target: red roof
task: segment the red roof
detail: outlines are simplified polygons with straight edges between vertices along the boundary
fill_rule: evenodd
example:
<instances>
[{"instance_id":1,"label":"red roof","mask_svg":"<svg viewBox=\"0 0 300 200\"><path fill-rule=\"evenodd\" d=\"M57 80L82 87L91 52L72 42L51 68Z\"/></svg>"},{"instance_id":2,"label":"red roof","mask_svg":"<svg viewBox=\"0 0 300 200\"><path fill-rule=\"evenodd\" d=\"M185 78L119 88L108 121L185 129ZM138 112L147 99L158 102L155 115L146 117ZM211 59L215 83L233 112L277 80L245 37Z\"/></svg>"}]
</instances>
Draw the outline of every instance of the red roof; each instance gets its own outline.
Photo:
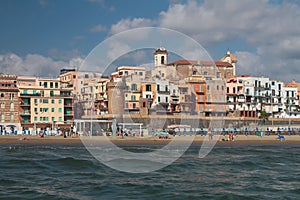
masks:
<instances>
[{"instance_id":1,"label":"red roof","mask_svg":"<svg viewBox=\"0 0 300 200\"><path fill-rule=\"evenodd\" d=\"M167 64L170 65L200 65L204 66L215 65L219 67L232 67L232 64L228 63L229 62L215 61L203 61L187 60L177 60L177 61Z\"/></svg>"}]
</instances>

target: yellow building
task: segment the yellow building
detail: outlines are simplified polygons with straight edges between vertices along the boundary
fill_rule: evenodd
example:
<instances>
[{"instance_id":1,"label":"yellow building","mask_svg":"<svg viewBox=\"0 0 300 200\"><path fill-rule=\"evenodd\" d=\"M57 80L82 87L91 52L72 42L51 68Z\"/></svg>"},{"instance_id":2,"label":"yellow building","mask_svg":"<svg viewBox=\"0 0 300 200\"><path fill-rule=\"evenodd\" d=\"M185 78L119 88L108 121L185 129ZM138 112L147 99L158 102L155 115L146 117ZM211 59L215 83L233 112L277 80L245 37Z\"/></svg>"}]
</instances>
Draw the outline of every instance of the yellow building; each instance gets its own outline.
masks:
<instances>
[{"instance_id":1,"label":"yellow building","mask_svg":"<svg viewBox=\"0 0 300 200\"><path fill-rule=\"evenodd\" d=\"M61 89L60 83L60 79L37 79L34 77L19 76L17 79L19 91L21 107L20 108L20 115L21 123L22 127L30 129L39 128L43 128L47 127L51 129L55 129L59 127L68 127L70 128L73 122L73 117L72 100L71 89Z\"/></svg>"}]
</instances>

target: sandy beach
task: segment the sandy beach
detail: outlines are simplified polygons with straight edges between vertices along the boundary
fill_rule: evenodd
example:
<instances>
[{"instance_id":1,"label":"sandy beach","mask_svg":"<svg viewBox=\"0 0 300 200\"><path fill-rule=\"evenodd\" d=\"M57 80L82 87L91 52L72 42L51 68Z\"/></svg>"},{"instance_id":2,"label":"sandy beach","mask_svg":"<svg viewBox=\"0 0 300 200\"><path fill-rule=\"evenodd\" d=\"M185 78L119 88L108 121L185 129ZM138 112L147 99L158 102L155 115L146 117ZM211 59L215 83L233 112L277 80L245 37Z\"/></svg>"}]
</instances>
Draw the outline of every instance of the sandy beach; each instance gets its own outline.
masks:
<instances>
[{"instance_id":1,"label":"sandy beach","mask_svg":"<svg viewBox=\"0 0 300 200\"><path fill-rule=\"evenodd\" d=\"M13 145L17 144L22 145L76 145L82 145L82 138L78 137L71 137L65 138L61 136L46 136L45 138L41 138L37 136L27 136L18 135L14 136L0 136L0 145ZM263 144L267 145L278 144L300 144L300 136L296 135L289 136L285 136L285 140L281 141L277 139L278 135L267 136L259 137L261 136L247 135L249 136L241 135L237 135L234 139L234 141L222 141L223 137L221 136L214 136L214 140L217 144L232 145L238 145ZM172 141L173 137L166 139L160 139L157 137L120 137L109 137L99 136L97 137L95 136L91 138L96 141L100 144L104 144L108 142L108 140L118 145L163 145L167 144ZM204 140L208 140L208 137L202 136L196 136L193 141L193 144L197 144L201 145ZM176 136L177 142L185 142L191 140L191 136Z\"/></svg>"}]
</instances>

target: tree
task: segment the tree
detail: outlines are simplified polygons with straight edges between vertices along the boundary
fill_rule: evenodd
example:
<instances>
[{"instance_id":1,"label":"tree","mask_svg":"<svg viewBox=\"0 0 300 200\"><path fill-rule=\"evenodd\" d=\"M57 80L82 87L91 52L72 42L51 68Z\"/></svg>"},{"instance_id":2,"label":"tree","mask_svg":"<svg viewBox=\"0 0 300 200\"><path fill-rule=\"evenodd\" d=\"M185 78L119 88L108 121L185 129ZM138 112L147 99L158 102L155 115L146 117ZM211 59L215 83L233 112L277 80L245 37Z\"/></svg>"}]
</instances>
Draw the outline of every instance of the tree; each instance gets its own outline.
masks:
<instances>
[{"instance_id":1,"label":"tree","mask_svg":"<svg viewBox=\"0 0 300 200\"><path fill-rule=\"evenodd\" d=\"M269 116L269 114L265 111L261 111L259 118L261 119L263 124L265 124L265 121L268 120Z\"/></svg>"}]
</instances>

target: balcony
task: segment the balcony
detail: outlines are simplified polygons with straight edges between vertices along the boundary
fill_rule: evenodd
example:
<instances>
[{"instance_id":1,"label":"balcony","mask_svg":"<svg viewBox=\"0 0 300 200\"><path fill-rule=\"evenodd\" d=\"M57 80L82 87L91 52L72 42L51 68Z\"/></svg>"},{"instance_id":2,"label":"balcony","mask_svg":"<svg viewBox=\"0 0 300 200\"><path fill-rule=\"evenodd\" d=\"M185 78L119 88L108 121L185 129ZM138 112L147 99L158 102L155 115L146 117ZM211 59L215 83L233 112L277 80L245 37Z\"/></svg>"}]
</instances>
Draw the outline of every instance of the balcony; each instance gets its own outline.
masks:
<instances>
[{"instance_id":1,"label":"balcony","mask_svg":"<svg viewBox=\"0 0 300 200\"><path fill-rule=\"evenodd\" d=\"M20 115L23 116L30 116L31 115L30 112L26 111L25 112L21 112Z\"/></svg>"},{"instance_id":2,"label":"balcony","mask_svg":"<svg viewBox=\"0 0 300 200\"><path fill-rule=\"evenodd\" d=\"M169 91L162 91L158 90L157 93L160 94L169 94Z\"/></svg>"},{"instance_id":3,"label":"balcony","mask_svg":"<svg viewBox=\"0 0 300 200\"><path fill-rule=\"evenodd\" d=\"M63 114L66 116L73 116L73 112L71 111L67 111Z\"/></svg>"},{"instance_id":4,"label":"balcony","mask_svg":"<svg viewBox=\"0 0 300 200\"><path fill-rule=\"evenodd\" d=\"M40 93L32 94L23 94L25 93L19 95L22 97L26 97L37 96L41 96L41 94Z\"/></svg>"}]
</instances>

